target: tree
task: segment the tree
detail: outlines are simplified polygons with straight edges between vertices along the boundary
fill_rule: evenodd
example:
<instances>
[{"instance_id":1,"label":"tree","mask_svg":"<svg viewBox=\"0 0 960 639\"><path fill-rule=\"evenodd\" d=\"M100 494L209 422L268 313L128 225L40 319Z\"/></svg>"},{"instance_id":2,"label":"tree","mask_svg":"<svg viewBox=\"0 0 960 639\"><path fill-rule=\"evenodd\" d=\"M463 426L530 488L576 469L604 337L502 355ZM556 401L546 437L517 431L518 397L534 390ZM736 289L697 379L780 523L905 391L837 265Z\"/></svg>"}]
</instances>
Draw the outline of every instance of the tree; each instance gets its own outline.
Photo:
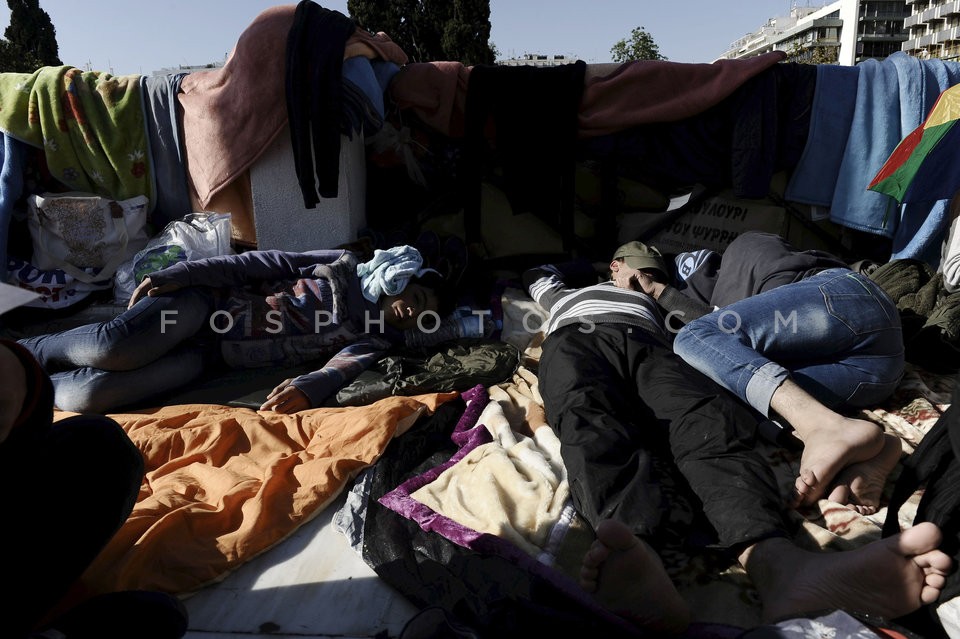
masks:
<instances>
[{"instance_id":1,"label":"tree","mask_svg":"<svg viewBox=\"0 0 960 639\"><path fill-rule=\"evenodd\" d=\"M635 60L666 60L667 58L661 55L658 46L651 36L642 26L634 28L631 32L629 40L623 39L615 43L611 50L613 62L625 62Z\"/></svg>"},{"instance_id":2,"label":"tree","mask_svg":"<svg viewBox=\"0 0 960 639\"><path fill-rule=\"evenodd\" d=\"M466 65L491 64L494 60L494 51L490 44L489 0L348 0L347 7L351 17L369 31L382 31L388 34L414 62L443 61L459 61Z\"/></svg>"},{"instance_id":3,"label":"tree","mask_svg":"<svg viewBox=\"0 0 960 639\"><path fill-rule=\"evenodd\" d=\"M0 72L32 72L43 66L58 66L62 64L59 55L55 29L48 14L39 5L39 0L6 0L10 11L10 23L4 33L5 40L0 40Z\"/></svg>"},{"instance_id":4,"label":"tree","mask_svg":"<svg viewBox=\"0 0 960 639\"><path fill-rule=\"evenodd\" d=\"M838 60L838 48L819 45L812 47L805 47L795 41L787 52L787 59L791 62L809 64L837 64Z\"/></svg>"}]
</instances>

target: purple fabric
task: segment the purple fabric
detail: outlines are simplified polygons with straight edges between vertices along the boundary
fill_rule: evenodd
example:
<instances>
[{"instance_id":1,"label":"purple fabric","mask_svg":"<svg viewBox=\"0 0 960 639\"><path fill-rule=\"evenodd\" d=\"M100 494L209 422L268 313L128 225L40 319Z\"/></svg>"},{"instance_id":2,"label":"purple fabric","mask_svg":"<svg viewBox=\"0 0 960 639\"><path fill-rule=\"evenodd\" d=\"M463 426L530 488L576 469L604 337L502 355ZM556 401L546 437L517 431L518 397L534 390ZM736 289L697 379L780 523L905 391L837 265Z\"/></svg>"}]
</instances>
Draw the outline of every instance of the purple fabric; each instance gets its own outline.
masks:
<instances>
[{"instance_id":1,"label":"purple fabric","mask_svg":"<svg viewBox=\"0 0 960 639\"><path fill-rule=\"evenodd\" d=\"M423 530L436 532L453 542L468 548L477 549L476 545L485 534L468 528L434 511L411 496L413 492L437 479L446 469L454 465L476 447L492 441L492 437L487 429L477 422L490 400L483 385L478 385L460 395L468 405L451 435L451 440L459 446L459 450L446 462L406 481L392 491L381 497L379 501L382 505L418 523Z\"/></svg>"},{"instance_id":2,"label":"purple fabric","mask_svg":"<svg viewBox=\"0 0 960 639\"><path fill-rule=\"evenodd\" d=\"M491 400L482 384L460 394L468 405L450 437L460 448L448 461L406 481L379 499L380 504L415 522L425 531L432 531L459 545L484 554L500 556L543 579L562 592L609 621L633 632L637 630L622 618L602 607L573 580L557 570L538 561L510 541L498 536L473 530L435 511L410 496L413 492L435 480L446 470L453 466L477 446L493 441L492 437L483 424L479 423L479 417Z\"/></svg>"}]
</instances>

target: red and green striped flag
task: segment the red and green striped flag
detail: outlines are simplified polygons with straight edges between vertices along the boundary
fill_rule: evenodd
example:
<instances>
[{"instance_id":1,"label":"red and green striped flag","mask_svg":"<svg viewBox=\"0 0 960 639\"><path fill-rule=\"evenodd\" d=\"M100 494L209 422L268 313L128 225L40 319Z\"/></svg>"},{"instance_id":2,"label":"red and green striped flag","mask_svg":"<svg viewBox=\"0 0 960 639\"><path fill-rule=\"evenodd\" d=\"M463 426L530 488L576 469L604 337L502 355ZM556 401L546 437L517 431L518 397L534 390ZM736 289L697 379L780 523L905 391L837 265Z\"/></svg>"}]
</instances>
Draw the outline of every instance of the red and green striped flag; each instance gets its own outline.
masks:
<instances>
[{"instance_id":1,"label":"red and green striped flag","mask_svg":"<svg viewBox=\"0 0 960 639\"><path fill-rule=\"evenodd\" d=\"M889 195L899 203L915 201L931 201L949 198L960 188L960 127L956 127L960 113L960 85L955 85L941 93L924 122L901 141L868 186L868 189Z\"/></svg>"}]
</instances>

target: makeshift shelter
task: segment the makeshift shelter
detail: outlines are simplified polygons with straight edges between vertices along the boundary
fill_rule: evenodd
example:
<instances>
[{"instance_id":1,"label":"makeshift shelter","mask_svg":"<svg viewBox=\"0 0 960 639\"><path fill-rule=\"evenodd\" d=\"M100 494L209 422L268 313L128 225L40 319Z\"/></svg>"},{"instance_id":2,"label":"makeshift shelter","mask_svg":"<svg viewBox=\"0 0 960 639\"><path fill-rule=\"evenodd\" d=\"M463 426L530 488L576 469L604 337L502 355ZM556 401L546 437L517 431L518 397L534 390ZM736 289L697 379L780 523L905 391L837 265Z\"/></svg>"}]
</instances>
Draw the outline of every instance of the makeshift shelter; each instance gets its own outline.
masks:
<instances>
[{"instance_id":1,"label":"makeshift shelter","mask_svg":"<svg viewBox=\"0 0 960 639\"><path fill-rule=\"evenodd\" d=\"M615 245L635 238L672 251L704 247L720 251L747 229L777 232L801 248L827 249L852 262L910 263L910 270L886 269L901 308L920 314L910 367L896 396L862 415L899 437L908 455L948 406L960 355L955 293L943 286L951 191L901 203L866 188L899 143L923 122L939 95L960 81L960 64L896 55L853 68L789 63L782 52L703 65L649 61L610 65L573 64L555 68L469 67L450 61L411 63L387 34L367 32L342 15L303 1L266 10L243 32L223 68L159 78L119 77L67 67L0 75L0 128L5 132L0 180L0 247L9 282L42 294L29 310L4 317L4 332L30 334L105 316L121 307L104 264L38 265L39 235L28 228L28 199L40 193L78 191L112 202L148 198L147 236L193 213L230 213L233 249L350 247L362 253L403 243L417 244L430 265L459 278L466 308L489 311L494 321L481 337L509 353L482 381L458 368L462 352L428 353L422 361L382 362L375 383L296 417L259 413L244 406L244 396L267 390L290 371L229 372L180 394L115 414L148 459L144 495L126 526L85 577L86 593L121 588L158 588L186 596L198 631L366 636L397 632L417 608L441 607L448 617L494 636L528 635L532 630L632 631L577 589L568 565L590 535L569 504L567 483L550 429L535 428L537 341L522 320L538 310L514 278L522 268L572 256L606 261ZM667 569L698 612L689 636L732 636L759 623L756 595L743 571L707 554L689 558L682 551L693 517L677 511L677 542L666 556ZM463 519L436 481L470 454L496 465L486 478L536 471L541 504L513 502L484 521ZM380 578L377 602L349 602L358 591L330 586L360 573L337 572L337 563L304 567L305 531L331 530L332 509L360 559ZM796 515L797 537L822 548L848 548L879 538L885 510L866 517L823 499L812 512ZM786 487L793 480L799 459L772 446L765 452ZM210 612L234 596L245 613L230 623ZM940 605L940 622L960 629L960 604L955 599ZM301 583L276 577L290 559L305 578ZM544 504L537 526L511 515ZM921 500L917 493L898 512L906 526ZM320 615L301 621L318 596L329 596ZM415 376L430 369L435 356L450 378ZM128 260L144 246L116 243ZM475 486L470 498L481 504L489 496ZM245 587L263 578L271 593ZM299 613L284 607L284 596L296 598ZM230 577L253 565L238 583Z\"/></svg>"}]
</instances>

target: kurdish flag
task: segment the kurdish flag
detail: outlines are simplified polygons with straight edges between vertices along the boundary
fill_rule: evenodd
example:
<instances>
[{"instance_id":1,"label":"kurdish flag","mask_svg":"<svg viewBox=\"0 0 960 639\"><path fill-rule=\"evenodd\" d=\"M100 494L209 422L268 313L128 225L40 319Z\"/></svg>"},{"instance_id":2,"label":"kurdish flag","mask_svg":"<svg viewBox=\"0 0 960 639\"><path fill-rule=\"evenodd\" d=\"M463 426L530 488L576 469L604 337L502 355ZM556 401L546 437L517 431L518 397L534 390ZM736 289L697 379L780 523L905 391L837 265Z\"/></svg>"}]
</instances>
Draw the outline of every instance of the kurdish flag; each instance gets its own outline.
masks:
<instances>
[{"instance_id":1,"label":"kurdish flag","mask_svg":"<svg viewBox=\"0 0 960 639\"><path fill-rule=\"evenodd\" d=\"M950 198L960 187L960 128L957 124L960 117L960 84L942 91L924 122L901 141L868 186L868 189L889 195L899 203L932 201Z\"/></svg>"}]
</instances>

